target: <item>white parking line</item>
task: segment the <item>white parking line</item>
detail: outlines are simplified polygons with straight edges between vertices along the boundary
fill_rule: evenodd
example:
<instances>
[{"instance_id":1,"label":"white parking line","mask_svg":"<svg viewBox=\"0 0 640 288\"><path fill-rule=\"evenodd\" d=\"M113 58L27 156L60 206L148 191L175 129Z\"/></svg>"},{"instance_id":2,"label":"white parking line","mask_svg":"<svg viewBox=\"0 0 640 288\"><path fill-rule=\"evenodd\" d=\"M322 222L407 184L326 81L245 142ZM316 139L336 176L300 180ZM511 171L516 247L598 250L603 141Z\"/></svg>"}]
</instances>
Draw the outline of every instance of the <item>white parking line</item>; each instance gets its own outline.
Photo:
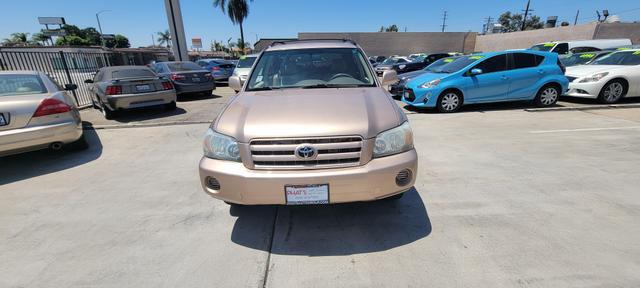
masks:
<instances>
[{"instance_id":1,"label":"white parking line","mask_svg":"<svg viewBox=\"0 0 640 288\"><path fill-rule=\"evenodd\" d=\"M590 128L572 129L550 130L543 130L531 131L528 133L537 134L553 133L572 132L585 132L594 131L615 130L623 130L636 129L640 129L640 126L628 126L626 127L617 127L595 128Z\"/></svg>"}]
</instances>

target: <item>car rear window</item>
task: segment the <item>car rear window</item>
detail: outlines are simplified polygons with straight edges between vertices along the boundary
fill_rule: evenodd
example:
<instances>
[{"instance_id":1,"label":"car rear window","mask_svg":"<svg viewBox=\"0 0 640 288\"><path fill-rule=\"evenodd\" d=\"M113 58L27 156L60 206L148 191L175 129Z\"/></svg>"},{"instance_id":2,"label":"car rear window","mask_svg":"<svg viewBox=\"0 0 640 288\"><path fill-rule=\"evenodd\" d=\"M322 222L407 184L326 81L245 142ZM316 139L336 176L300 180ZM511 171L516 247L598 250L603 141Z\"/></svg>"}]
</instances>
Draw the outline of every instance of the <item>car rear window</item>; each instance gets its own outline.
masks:
<instances>
[{"instance_id":1,"label":"car rear window","mask_svg":"<svg viewBox=\"0 0 640 288\"><path fill-rule=\"evenodd\" d=\"M112 78L125 78L144 77L155 77L155 75L151 70L147 69L127 69L123 70L117 70L112 72Z\"/></svg>"},{"instance_id":2,"label":"car rear window","mask_svg":"<svg viewBox=\"0 0 640 288\"><path fill-rule=\"evenodd\" d=\"M48 93L42 82L39 76L35 75L6 74L4 75L0 75L0 97L5 96L19 95L26 94L39 94Z\"/></svg>"},{"instance_id":3,"label":"car rear window","mask_svg":"<svg viewBox=\"0 0 640 288\"><path fill-rule=\"evenodd\" d=\"M513 57L513 65L514 69L517 69L534 67L538 66L544 59L544 57L540 55L538 55L527 53L512 53Z\"/></svg>"},{"instance_id":4,"label":"car rear window","mask_svg":"<svg viewBox=\"0 0 640 288\"><path fill-rule=\"evenodd\" d=\"M171 63L165 63L165 64L169 69L171 71L178 72L183 71L187 71L202 70L202 67L201 67L195 63L191 62L173 62Z\"/></svg>"}]
</instances>

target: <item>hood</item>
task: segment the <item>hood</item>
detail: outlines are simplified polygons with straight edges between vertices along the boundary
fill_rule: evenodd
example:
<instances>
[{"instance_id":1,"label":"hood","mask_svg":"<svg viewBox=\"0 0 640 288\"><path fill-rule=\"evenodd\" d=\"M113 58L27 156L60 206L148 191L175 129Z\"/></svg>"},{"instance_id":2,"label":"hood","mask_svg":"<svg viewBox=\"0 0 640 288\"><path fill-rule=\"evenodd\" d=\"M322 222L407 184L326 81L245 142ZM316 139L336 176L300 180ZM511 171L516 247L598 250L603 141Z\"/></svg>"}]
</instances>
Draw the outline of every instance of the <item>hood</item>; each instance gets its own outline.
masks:
<instances>
[{"instance_id":1,"label":"hood","mask_svg":"<svg viewBox=\"0 0 640 288\"><path fill-rule=\"evenodd\" d=\"M400 74L398 77L400 80L406 82L411 80L421 75L429 72L422 70L416 70L418 71L414 71Z\"/></svg>"},{"instance_id":2,"label":"hood","mask_svg":"<svg viewBox=\"0 0 640 288\"><path fill-rule=\"evenodd\" d=\"M313 137L359 135L366 139L372 138L381 132L396 127L406 120L406 117L381 87L368 87L366 88L286 89L269 91L243 92L234 97L225 109L214 123L215 130L223 134L234 137L240 142L247 143L252 139L267 138Z\"/></svg>"},{"instance_id":3,"label":"hood","mask_svg":"<svg viewBox=\"0 0 640 288\"><path fill-rule=\"evenodd\" d=\"M565 75L567 76L582 77L589 76L598 73L602 72L606 72L617 69L625 67L626 66L614 65L579 65L575 66L567 67Z\"/></svg>"},{"instance_id":4,"label":"hood","mask_svg":"<svg viewBox=\"0 0 640 288\"><path fill-rule=\"evenodd\" d=\"M406 86L413 89L422 84L436 79L443 79L452 74L442 73L435 73L427 72L412 79L408 82Z\"/></svg>"}]
</instances>

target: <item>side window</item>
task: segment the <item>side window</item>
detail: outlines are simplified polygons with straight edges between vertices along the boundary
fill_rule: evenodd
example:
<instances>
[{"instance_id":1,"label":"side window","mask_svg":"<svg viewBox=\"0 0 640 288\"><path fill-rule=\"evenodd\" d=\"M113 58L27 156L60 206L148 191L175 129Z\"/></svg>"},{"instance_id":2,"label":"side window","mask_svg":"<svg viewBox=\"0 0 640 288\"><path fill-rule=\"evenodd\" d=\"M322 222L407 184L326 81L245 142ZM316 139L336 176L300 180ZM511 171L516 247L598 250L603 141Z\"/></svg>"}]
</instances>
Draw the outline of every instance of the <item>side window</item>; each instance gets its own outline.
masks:
<instances>
[{"instance_id":1,"label":"side window","mask_svg":"<svg viewBox=\"0 0 640 288\"><path fill-rule=\"evenodd\" d=\"M100 82L102 78L103 73L104 74L102 70L100 70L95 74L94 78L94 82Z\"/></svg>"},{"instance_id":2,"label":"side window","mask_svg":"<svg viewBox=\"0 0 640 288\"><path fill-rule=\"evenodd\" d=\"M567 54L569 51L569 47L568 43L559 43L553 50L552 52L554 52L558 54Z\"/></svg>"},{"instance_id":3,"label":"side window","mask_svg":"<svg viewBox=\"0 0 640 288\"><path fill-rule=\"evenodd\" d=\"M526 53L512 53L513 65L513 69L518 69L534 67L538 66L544 59L544 57L539 55L532 54Z\"/></svg>"},{"instance_id":4,"label":"side window","mask_svg":"<svg viewBox=\"0 0 640 288\"><path fill-rule=\"evenodd\" d=\"M401 58L396 62L399 63L404 63L407 61Z\"/></svg>"},{"instance_id":5,"label":"side window","mask_svg":"<svg viewBox=\"0 0 640 288\"><path fill-rule=\"evenodd\" d=\"M494 56L476 65L474 68L481 69L483 74L491 73L496 72L503 71L507 70L507 59L506 54L502 54L500 55Z\"/></svg>"}]
</instances>

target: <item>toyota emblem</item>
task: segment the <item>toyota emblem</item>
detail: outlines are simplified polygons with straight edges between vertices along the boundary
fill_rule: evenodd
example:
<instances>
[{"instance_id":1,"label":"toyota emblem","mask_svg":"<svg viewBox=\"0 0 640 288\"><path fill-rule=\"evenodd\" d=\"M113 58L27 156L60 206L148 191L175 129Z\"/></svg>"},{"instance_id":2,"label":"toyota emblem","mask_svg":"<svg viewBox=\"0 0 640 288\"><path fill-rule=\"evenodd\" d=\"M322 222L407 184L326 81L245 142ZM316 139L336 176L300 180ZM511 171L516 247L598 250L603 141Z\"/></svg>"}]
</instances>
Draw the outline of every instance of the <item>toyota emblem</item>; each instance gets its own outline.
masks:
<instances>
[{"instance_id":1,"label":"toyota emblem","mask_svg":"<svg viewBox=\"0 0 640 288\"><path fill-rule=\"evenodd\" d=\"M313 147L307 144L303 144L303 145L298 146L295 151L295 153L298 158L307 159L314 159L317 155L316 149Z\"/></svg>"}]
</instances>

